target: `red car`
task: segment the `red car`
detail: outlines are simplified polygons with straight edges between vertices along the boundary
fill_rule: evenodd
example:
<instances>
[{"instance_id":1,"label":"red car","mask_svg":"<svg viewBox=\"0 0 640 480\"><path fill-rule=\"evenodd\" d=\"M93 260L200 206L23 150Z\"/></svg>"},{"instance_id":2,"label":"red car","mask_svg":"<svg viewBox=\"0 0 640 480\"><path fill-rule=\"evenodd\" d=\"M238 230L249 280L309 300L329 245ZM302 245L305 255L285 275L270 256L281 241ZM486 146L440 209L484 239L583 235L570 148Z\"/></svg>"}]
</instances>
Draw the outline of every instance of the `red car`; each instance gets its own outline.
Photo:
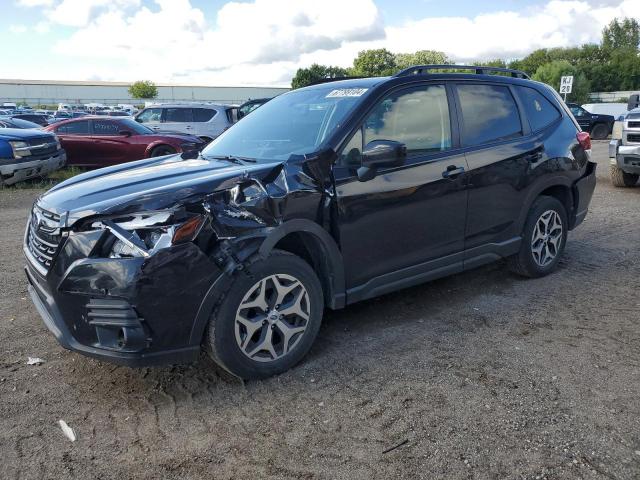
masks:
<instances>
[{"instance_id":1,"label":"red car","mask_svg":"<svg viewBox=\"0 0 640 480\"><path fill-rule=\"evenodd\" d=\"M177 133L164 133L156 132L144 126L129 118L89 116L57 122L44 129L53 132L58 136L63 147L67 153L67 165L91 167L102 167L152 157L173 154L193 150L199 150L205 146L205 142L195 136Z\"/></svg>"}]
</instances>

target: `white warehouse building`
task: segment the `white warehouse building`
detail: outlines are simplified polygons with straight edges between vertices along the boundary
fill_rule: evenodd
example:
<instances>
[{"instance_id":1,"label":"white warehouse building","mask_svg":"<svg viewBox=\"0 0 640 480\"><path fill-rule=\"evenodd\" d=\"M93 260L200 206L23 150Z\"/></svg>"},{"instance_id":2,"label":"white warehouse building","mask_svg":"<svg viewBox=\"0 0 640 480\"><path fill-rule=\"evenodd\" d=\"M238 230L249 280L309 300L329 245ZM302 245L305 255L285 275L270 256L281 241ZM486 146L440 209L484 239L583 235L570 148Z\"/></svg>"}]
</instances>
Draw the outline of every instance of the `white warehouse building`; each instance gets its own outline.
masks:
<instances>
[{"instance_id":1,"label":"white warehouse building","mask_svg":"<svg viewBox=\"0 0 640 480\"><path fill-rule=\"evenodd\" d=\"M120 103L133 104L143 104L144 100L132 99L128 92L131 82L72 81L23 80L0 79L0 103L16 103L23 102L31 106L40 105L54 105L59 103L78 104L98 103L107 105ZM195 102L199 101L232 104L238 104L250 99L272 97L280 94L289 90L288 88L268 87L227 87L157 84L158 95L154 102Z\"/></svg>"}]
</instances>

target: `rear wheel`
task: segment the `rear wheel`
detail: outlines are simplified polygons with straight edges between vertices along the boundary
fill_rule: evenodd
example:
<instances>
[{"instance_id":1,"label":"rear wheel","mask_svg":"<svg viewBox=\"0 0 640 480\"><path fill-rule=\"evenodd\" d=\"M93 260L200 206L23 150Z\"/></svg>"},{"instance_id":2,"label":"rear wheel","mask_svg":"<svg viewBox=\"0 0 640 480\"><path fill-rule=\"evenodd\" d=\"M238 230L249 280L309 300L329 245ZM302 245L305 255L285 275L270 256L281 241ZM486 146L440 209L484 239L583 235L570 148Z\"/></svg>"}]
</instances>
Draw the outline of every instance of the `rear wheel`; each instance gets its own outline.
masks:
<instances>
[{"instance_id":1,"label":"rear wheel","mask_svg":"<svg viewBox=\"0 0 640 480\"><path fill-rule=\"evenodd\" d=\"M591 137L596 140L602 140L607 138L609 134L609 129L608 125L600 123L595 125L594 125L590 133Z\"/></svg>"},{"instance_id":2,"label":"rear wheel","mask_svg":"<svg viewBox=\"0 0 640 480\"><path fill-rule=\"evenodd\" d=\"M155 157L174 154L176 153L176 151L173 147L166 145L160 145L156 147L151 151L151 157Z\"/></svg>"},{"instance_id":3,"label":"rear wheel","mask_svg":"<svg viewBox=\"0 0 640 480\"><path fill-rule=\"evenodd\" d=\"M306 355L314 341L320 326L324 305L321 284L314 271L304 260L290 253L276 250L265 260L254 263L251 267L251 275L238 274L224 297L215 309L211 317L205 342L208 352L214 360L233 374L246 379L264 378L281 373L291 368Z\"/></svg>"},{"instance_id":4,"label":"rear wheel","mask_svg":"<svg viewBox=\"0 0 640 480\"><path fill-rule=\"evenodd\" d=\"M633 187L638 181L640 175L627 173L622 170L614 165L610 165L610 174L611 180L613 185L617 187Z\"/></svg>"},{"instance_id":5,"label":"rear wheel","mask_svg":"<svg viewBox=\"0 0 640 480\"><path fill-rule=\"evenodd\" d=\"M541 277L553 272L556 268L565 247L568 230L568 224L566 211L562 203L554 197L540 196L532 205L523 230L522 242L519 253L509 258L511 271L527 277Z\"/></svg>"}]
</instances>

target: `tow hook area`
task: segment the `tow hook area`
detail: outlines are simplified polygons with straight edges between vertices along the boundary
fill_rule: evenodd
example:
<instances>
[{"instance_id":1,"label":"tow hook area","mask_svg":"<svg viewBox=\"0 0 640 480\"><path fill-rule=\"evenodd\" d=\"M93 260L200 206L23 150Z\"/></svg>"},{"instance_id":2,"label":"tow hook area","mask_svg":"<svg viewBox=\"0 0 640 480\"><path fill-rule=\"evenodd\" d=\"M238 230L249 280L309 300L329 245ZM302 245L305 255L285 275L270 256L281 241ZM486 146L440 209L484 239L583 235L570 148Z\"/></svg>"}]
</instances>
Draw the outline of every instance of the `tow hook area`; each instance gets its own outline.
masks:
<instances>
[{"instance_id":1,"label":"tow hook area","mask_svg":"<svg viewBox=\"0 0 640 480\"><path fill-rule=\"evenodd\" d=\"M137 352L150 346L151 340L145 331L143 319L139 317L134 308L126 300L112 299L90 299L87 305L87 320L89 324L95 327L98 344L96 347L127 352Z\"/></svg>"}]
</instances>

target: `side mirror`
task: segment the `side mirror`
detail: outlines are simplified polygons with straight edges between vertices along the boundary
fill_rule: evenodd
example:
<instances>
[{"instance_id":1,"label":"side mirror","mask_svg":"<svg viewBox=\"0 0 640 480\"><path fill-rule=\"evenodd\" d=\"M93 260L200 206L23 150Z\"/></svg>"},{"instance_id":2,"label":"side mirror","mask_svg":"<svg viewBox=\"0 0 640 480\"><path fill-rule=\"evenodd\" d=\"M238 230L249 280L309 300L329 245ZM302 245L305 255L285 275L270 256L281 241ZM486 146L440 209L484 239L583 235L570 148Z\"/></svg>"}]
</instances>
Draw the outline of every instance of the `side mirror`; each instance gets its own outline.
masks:
<instances>
[{"instance_id":1,"label":"side mirror","mask_svg":"<svg viewBox=\"0 0 640 480\"><path fill-rule=\"evenodd\" d=\"M362 161L361 166L357 171L357 176L360 181L367 181L373 179L376 175L378 168L385 168L403 165L407 154L405 143L389 140L375 140L370 142L366 145L362 154Z\"/></svg>"},{"instance_id":2,"label":"side mirror","mask_svg":"<svg viewBox=\"0 0 640 480\"><path fill-rule=\"evenodd\" d=\"M121 130L117 133L119 133L119 135L127 137L131 137L132 136L132 132L127 130Z\"/></svg>"}]
</instances>

